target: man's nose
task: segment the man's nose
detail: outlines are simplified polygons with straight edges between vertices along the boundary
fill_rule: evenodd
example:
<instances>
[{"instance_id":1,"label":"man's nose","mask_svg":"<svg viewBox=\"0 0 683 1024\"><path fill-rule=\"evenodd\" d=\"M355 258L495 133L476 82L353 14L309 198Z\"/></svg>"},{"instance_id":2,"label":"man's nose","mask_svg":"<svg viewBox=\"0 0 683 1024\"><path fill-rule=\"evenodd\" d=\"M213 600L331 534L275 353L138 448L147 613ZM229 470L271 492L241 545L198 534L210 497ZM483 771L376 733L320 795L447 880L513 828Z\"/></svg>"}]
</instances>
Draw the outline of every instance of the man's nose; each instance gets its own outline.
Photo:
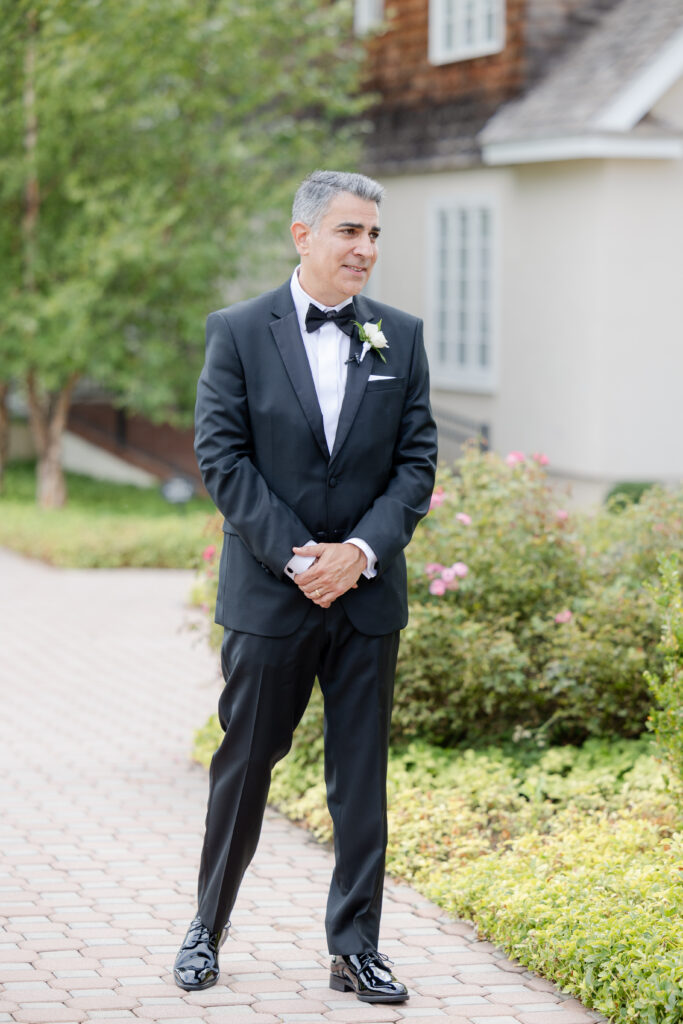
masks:
<instances>
[{"instance_id":1,"label":"man's nose","mask_svg":"<svg viewBox=\"0 0 683 1024\"><path fill-rule=\"evenodd\" d=\"M371 259L375 250L375 244L369 235L360 235L356 240L355 250L359 255L363 255L366 259Z\"/></svg>"}]
</instances>

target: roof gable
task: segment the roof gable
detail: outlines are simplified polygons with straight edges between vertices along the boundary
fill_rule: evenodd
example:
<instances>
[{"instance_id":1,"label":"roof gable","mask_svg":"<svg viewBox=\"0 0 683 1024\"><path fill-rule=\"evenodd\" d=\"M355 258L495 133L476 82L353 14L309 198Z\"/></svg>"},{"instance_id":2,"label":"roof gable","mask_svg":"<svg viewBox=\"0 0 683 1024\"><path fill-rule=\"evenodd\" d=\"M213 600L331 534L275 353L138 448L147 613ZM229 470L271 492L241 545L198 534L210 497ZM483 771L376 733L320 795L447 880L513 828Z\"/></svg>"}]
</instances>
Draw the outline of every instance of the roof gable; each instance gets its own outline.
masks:
<instances>
[{"instance_id":1,"label":"roof gable","mask_svg":"<svg viewBox=\"0 0 683 1024\"><path fill-rule=\"evenodd\" d=\"M604 155L643 156L683 156L683 143L675 125L648 122L646 116L657 101L683 74L683 5L680 0L624 0L604 15L599 25L538 84L523 97L502 107L479 134L484 160L490 163L515 162L520 159L562 159ZM552 143L543 157L543 141Z\"/></svg>"}]
</instances>

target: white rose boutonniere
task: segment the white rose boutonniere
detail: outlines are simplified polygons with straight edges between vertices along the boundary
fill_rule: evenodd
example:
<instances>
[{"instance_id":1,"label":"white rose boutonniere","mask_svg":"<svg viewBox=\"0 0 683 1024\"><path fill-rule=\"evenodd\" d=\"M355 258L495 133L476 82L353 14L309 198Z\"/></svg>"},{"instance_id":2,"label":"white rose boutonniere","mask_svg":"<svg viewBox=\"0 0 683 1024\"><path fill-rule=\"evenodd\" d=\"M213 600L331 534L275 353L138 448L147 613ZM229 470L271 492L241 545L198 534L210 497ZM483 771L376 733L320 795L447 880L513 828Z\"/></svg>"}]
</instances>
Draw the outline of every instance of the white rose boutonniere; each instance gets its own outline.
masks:
<instances>
[{"instance_id":1,"label":"white rose boutonniere","mask_svg":"<svg viewBox=\"0 0 683 1024\"><path fill-rule=\"evenodd\" d=\"M377 324L371 322L361 323L354 321L359 330L359 337L362 343L362 349L357 361L360 363L370 349L377 353L384 363L386 363L386 358L381 350L389 347L388 342L381 329L382 320L380 319Z\"/></svg>"}]
</instances>

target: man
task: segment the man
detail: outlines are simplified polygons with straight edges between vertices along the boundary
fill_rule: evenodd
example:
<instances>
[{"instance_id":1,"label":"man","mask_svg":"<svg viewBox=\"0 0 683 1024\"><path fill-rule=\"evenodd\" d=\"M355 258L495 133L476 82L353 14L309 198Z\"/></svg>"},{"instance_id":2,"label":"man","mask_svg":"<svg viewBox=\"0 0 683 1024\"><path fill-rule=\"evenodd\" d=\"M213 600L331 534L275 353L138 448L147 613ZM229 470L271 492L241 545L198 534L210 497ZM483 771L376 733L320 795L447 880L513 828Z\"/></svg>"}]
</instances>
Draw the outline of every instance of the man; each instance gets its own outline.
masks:
<instances>
[{"instance_id":1,"label":"man","mask_svg":"<svg viewBox=\"0 0 683 1024\"><path fill-rule=\"evenodd\" d=\"M176 960L173 977L184 990L204 989L218 981L218 950L224 939L240 882L257 846L273 765L287 752L317 676L324 696L326 793L335 831L335 866L327 904L326 933L332 958L330 985L368 1002L401 1002L408 990L392 975L378 949L386 840L386 769L394 674L400 630L407 622L406 570L403 550L429 503L436 462L436 432L429 406L428 372L420 320L360 296L377 258L381 185L362 175L317 170L300 187L295 197L291 232L301 260L290 281L274 291L208 316L206 360L198 385L195 449L206 487L225 519L215 620L225 627L221 658L225 682L218 713L225 735L212 761L205 837L200 866L198 910Z\"/></svg>"}]
</instances>

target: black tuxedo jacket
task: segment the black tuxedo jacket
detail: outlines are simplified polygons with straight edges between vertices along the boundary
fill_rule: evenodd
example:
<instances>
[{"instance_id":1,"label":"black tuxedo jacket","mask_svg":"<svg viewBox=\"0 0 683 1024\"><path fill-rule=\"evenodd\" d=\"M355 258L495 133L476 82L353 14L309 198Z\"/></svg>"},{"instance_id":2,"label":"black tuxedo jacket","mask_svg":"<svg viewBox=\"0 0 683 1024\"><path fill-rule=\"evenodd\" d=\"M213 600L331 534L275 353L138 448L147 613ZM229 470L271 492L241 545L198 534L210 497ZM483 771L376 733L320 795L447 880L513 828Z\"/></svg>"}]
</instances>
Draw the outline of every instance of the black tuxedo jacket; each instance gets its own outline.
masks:
<instances>
[{"instance_id":1,"label":"black tuxedo jacket","mask_svg":"<svg viewBox=\"0 0 683 1024\"><path fill-rule=\"evenodd\" d=\"M360 364L350 362L333 452L328 452L321 413L288 282L276 290L208 315L205 364L198 382L195 449L206 488L225 519L215 621L229 628L265 636L286 636L298 629L311 605L284 571L294 547L309 541L342 541L354 535L366 541L378 556L378 574L372 581L361 576L357 588L339 598L354 628L373 637L399 630L408 620L404 550L419 519L426 514L433 485L436 460L436 428L430 411L428 371L420 320L359 295L353 300L360 323L380 320L390 348L384 350L386 366L371 349ZM351 355L361 351L360 340L351 337ZM370 374L392 376L392 380L368 381Z\"/></svg>"}]
</instances>

